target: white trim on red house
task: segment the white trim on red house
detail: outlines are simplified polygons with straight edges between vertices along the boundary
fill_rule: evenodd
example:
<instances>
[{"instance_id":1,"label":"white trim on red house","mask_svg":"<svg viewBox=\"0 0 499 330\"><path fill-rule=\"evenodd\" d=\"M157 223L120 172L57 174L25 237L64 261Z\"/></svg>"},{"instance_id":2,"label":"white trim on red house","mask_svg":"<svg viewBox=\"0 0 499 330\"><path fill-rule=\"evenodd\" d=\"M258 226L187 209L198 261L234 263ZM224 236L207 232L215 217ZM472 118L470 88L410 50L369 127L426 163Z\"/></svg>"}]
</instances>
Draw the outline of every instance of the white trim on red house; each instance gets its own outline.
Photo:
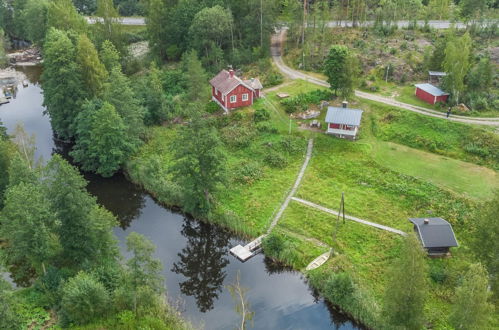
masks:
<instances>
[{"instance_id":1,"label":"white trim on red house","mask_svg":"<svg viewBox=\"0 0 499 330\"><path fill-rule=\"evenodd\" d=\"M230 98L230 103L237 103L237 95L231 95Z\"/></svg>"},{"instance_id":2,"label":"white trim on red house","mask_svg":"<svg viewBox=\"0 0 499 330\"><path fill-rule=\"evenodd\" d=\"M236 88L240 85L242 85L249 89L249 90L254 91L254 89L244 83L243 81L236 77L238 79L239 83L239 84L235 86L224 94L224 95L228 95L229 94Z\"/></svg>"},{"instance_id":3,"label":"white trim on red house","mask_svg":"<svg viewBox=\"0 0 499 330\"><path fill-rule=\"evenodd\" d=\"M212 95L212 100L216 102L225 112L228 112L228 110L218 99L213 96Z\"/></svg>"},{"instance_id":4,"label":"white trim on red house","mask_svg":"<svg viewBox=\"0 0 499 330\"><path fill-rule=\"evenodd\" d=\"M242 101L248 101L249 100L249 96L248 93L244 93L243 95L242 93Z\"/></svg>"}]
</instances>

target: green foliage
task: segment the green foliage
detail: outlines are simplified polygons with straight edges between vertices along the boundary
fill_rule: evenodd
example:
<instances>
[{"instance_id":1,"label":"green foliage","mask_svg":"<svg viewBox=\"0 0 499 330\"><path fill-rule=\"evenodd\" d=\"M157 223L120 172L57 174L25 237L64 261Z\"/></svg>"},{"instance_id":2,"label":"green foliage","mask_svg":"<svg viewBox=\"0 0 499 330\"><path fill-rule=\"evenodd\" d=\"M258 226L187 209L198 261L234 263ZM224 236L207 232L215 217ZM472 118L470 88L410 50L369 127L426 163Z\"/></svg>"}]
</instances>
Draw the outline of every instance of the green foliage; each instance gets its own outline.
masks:
<instances>
[{"instance_id":1,"label":"green foliage","mask_svg":"<svg viewBox=\"0 0 499 330\"><path fill-rule=\"evenodd\" d=\"M464 83L464 79L468 72L470 66L471 44L471 39L469 33L465 33L461 38L453 38L447 42L445 50L445 58L443 63L443 67L447 74L444 80L444 87L448 90L452 91L452 96L457 104L459 102L459 98L465 87Z\"/></svg>"},{"instance_id":2,"label":"green foliage","mask_svg":"<svg viewBox=\"0 0 499 330\"><path fill-rule=\"evenodd\" d=\"M28 265L35 270L38 275L45 273L45 265L54 254L57 242L57 238L52 234L55 226L54 218L55 214L50 210L50 206L40 185L21 183L14 186L10 186L5 195L5 205L0 215L0 236L8 242L5 251L8 265L23 263ZM14 274L20 278L27 277L31 274ZM26 204L27 199L31 202Z\"/></svg>"},{"instance_id":3,"label":"green foliage","mask_svg":"<svg viewBox=\"0 0 499 330\"><path fill-rule=\"evenodd\" d=\"M108 73L104 65L100 61L96 48L86 35L81 35L78 39L76 51L76 60L83 82L82 86L89 97L95 97L101 94L105 83L108 77Z\"/></svg>"},{"instance_id":4,"label":"green foliage","mask_svg":"<svg viewBox=\"0 0 499 330\"><path fill-rule=\"evenodd\" d=\"M139 146L140 146L142 142L139 138L144 136L145 132L144 121L146 110L141 106L140 101L132 88L130 80L123 74L118 66L115 66L110 73L109 79L105 86L102 98L106 102L114 106L117 112L123 121L127 131L127 139L132 146L133 151Z\"/></svg>"},{"instance_id":5,"label":"green foliage","mask_svg":"<svg viewBox=\"0 0 499 330\"><path fill-rule=\"evenodd\" d=\"M422 328L424 323L424 306L428 291L427 284L427 265L425 261L425 253L420 243L414 233L410 233L406 238L398 260L393 264L387 285L385 299L384 314L389 325L403 327L416 330Z\"/></svg>"},{"instance_id":6,"label":"green foliage","mask_svg":"<svg viewBox=\"0 0 499 330\"><path fill-rule=\"evenodd\" d=\"M24 13L26 28L25 26L27 38L37 45L43 45L47 31L48 27L48 21L49 1L45 0L29 0L26 5L26 8Z\"/></svg>"},{"instance_id":7,"label":"green foliage","mask_svg":"<svg viewBox=\"0 0 499 330\"><path fill-rule=\"evenodd\" d=\"M98 45L102 45L103 42L107 40L113 43L122 54L126 53L125 39L123 27L118 20L119 16L118 10L114 7L113 0L97 0L97 6L96 15L102 19L97 21L94 26L95 33L94 34Z\"/></svg>"},{"instance_id":8,"label":"green foliage","mask_svg":"<svg viewBox=\"0 0 499 330\"><path fill-rule=\"evenodd\" d=\"M64 285L62 289L61 314L62 318L61 323L67 326L71 324L78 324L83 325L89 323L97 318L105 316L109 309L109 303L110 297L104 286L100 283L90 274L83 272L79 272L76 276L70 279Z\"/></svg>"},{"instance_id":9,"label":"green foliage","mask_svg":"<svg viewBox=\"0 0 499 330\"><path fill-rule=\"evenodd\" d=\"M204 119L197 112L200 110L195 109L196 112L188 126L180 131L176 140L173 151L175 155L176 162L172 169L178 184L183 187L185 192L184 209L188 212L196 214L206 214L213 206L213 194L216 190L218 185L225 181L225 155L221 147L221 142L216 130L211 124L208 119Z\"/></svg>"},{"instance_id":10,"label":"green foliage","mask_svg":"<svg viewBox=\"0 0 499 330\"><path fill-rule=\"evenodd\" d=\"M163 90L161 78L161 72L153 62L152 62L149 74L141 80L137 93L141 99L142 106L147 110L144 117L144 123L147 125L159 125L165 121L173 118L177 113L177 106L174 100L170 97L166 96Z\"/></svg>"},{"instance_id":11,"label":"green foliage","mask_svg":"<svg viewBox=\"0 0 499 330\"><path fill-rule=\"evenodd\" d=\"M270 119L270 115L269 111L264 108L259 108L255 110L255 111L253 119L255 123L256 123L269 120Z\"/></svg>"},{"instance_id":12,"label":"green foliage","mask_svg":"<svg viewBox=\"0 0 499 330\"><path fill-rule=\"evenodd\" d=\"M489 322L495 307L488 301L490 294L488 287L488 278L486 269L480 263L470 265L469 269L462 279L462 283L457 287L455 301L450 319L451 323L455 329L471 330L474 329L489 329Z\"/></svg>"},{"instance_id":13,"label":"green foliage","mask_svg":"<svg viewBox=\"0 0 499 330\"><path fill-rule=\"evenodd\" d=\"M71 0L53 0L49 2L48 17L48 27L52 27L64 31L69 31L71 30L79 34L85 34L88 29L88 25L84 17L79 14L73 4Z\"/></svg>"},{"instance_id":14,"label":"green foliage","mask_svg":"<svg viewBox=\"0 0 499 330\"><path fill-rule=\"evenodd\" d=\"M21 325L21 321L16 309L17 302L13 295L13 291L8 282L3 279L3 276L0 280L0 328L7 330L17 330Z\"/></svg>"},{"instance_id":15,"label":"green foliage","mask_svg":"<svg viewBox=\"0 0 499 330\"><path fill-rule=\"evenodd\" d=\"M3 138L0 138L0 173L7 173L10 165L13 154L12 150L12 146L9 141ZM0 178L0 210L3 206L3 200L4 192L8 184L9 180L9 175L2 175ZM0 132L2 128L0 121ZM0 137L1 135L3 133L0 133Z\"/></svg>"},{"instance_id":16,"label":"green foliage","mask_svg":"<svg viewBox=\"0 0 499 330\"><path fill-rule=\"evenodd\" d=\"M354 56L346 46L335 45L330 48L328 56L325 61L324 66L324 72L331 86L331 88L337 96L338 90L343 98L347 98L352 95L355 84L358 74L358 64Z\"/></svg>"},{"instance_id":17,"label":"green foliage","mask_svg":"<svg viewBox=\"0 0 499 330\"><path fill-rule=\"evenodd\" d=\"M483 207L476 217L475 221L475 231L473 235L472 244L473 250L481 262L486 268L490 276L490 282L494 296L493 297L495 301L499 301L499 260L498 256L499 252L499 243L496 238L499 233L499 219L497 215L499 212L499 191L496 191L493 199L486 204Z\"/></svg>"},{"instance_id":18,"label":"green foliage","mask_svg":"<svg viewBox=\"0 0 499 330\"><path fill-rule=\"evenodd\" d=\"M6 55L5 48L5 41L4 32L1 28L0 30L0 68L6 67L8 63L8 59Z\"/></svg>"},{"instance_id":19,"label":"green foliage","mask_svg":"<svg viewBox=\"0 0 499 330\"><path fill-rule=\"evenodd\" d=\"M128 158L130 154L137 145L137 137L131 136L127 134L127 127L112 104L105 102L101 105L100 102L95 101L86 103L83 110L77 117L77 128L76 143L70 154L76 162L80 163L83 169L88 171L92 171L105 177L112 176Z\"/></svg>"},{"instance_id":20,"label":"green foliage","mask_svg":"<svg viewBox=\"0 0 499 330\"><path fill-rule=\"evenodd\" d=\"M209 97L209 87L207 75L200 62L197 55L197 51L191 50L185 54L182 60L185 73L184 77L187 89L186 92L186 100L189 102L205 102Z\"/></svg>"},{"instance_id":21,"label":"green foliage","mask_svg":"<svg viewBox=\"0 0 499 330\"><path fill-rule=\"evenodd\" d=\"M115 68L121 70L121 65L120 63L121 59L120 54L112 42L106 39L102 44L99 54L101 62L110 74Z\"/></svg>"},{"instance_id":22,"label":"green foliage","mask_svg":"<svg viewBox=\"0 0 499 330\"><path fill-rule=\"evenodd\" d=\"M256 181L260 179L264 174L262 166L259 162L246 161L239 164L235 169L233 175L233 179L235 182L247 184L251 184Z\"/></svg>"},{"instance_id":23,"label":"green foliage","mask_svg":"<svg viewBox=\"0 0 499 330\"><path fill-rule=\"evenodd\" d=\"M272 149L269 149L266 156L264 160L267 165L271 167L278 168L285 168L288 164L288 162L285 156L281 153Z\"/></svg>"},{"instance_id":24,"label":"green foliage","mask_svg":"<svg viewBox=\"0 0 499 330\"><path fill-rule=\"evenodd\" d=\"M113 259L117 254L117 249L115 245L111 229L117 221L111 213L97 206L95 199L85 190L86 182L76 169L69 164L58 155L54 155L46 167L44 182L46 186L47 196L51 203L51 209L58 215L59 225L55 233L62 238L60 241L62 249L60 258L64 265L74 269L79 269L84 262L92 265L96 265L109 259Z\"/></svg>"},{"instance_id":25,"label":"green foliage","mask_svg":"<svg viewBox=\"0 0 499 330\"><path fill-rule=\"evenodd\" d=\"M299 111L303 111L307 109L309 105L313 104L317 104L323 100L327 100L331 99L332 95L330 91L321 89L317 89L310 92L297 94L298 95L283 99L279 102L284 106L285 111L288 113L293 113Z\"/></svg>"},{"instance_id":26,"label":"green foliage","mask_svg":"<svg viewBox=\"0 0 499 330\"><path fill-rule=\"evenodd\" d=\"M75 132L75 119L80 110L82 99L86 96L82 89L83 84L81 75L76 62L75 51L75 47L65 32L51 28L48 33L44 47L44 70L42 76L42 85L44 92L44 103L51 118L52 127L57 134L64 139L68 139L74 136Z\"/></svg>"}]
</instances>

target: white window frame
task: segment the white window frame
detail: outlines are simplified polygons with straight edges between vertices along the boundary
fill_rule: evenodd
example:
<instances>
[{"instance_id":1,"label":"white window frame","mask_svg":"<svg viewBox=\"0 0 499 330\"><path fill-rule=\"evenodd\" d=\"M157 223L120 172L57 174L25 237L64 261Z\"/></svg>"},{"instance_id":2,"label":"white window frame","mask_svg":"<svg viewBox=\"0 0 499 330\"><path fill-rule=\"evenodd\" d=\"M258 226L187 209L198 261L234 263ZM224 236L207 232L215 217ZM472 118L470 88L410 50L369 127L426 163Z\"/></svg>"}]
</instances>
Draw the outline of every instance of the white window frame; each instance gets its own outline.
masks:
<instances>
[{"instance_id":1,"label":"white window frame","mask_svg":"<svg viewBox=\"0 0 499 330\"><path fill-rule=\"evenodd\" d=\"M249 99L249 94L247 93L243 94L242 95L242 101L248 101Z\"/></svg>"},{"instance_id":2,"label":"white window frame","mask_svg":"<svg viewBox=\"0 0 499 330\"><path fill-rule=\"evenodd\" d=\"M237 95L231 95L230 98L230 103L236 103L237 101Z\"/></svg>"},{"instance_id":3,"label":"white window frame","mask_svg":"<svg viewBox=\"0 0 499 330\"><path fill-rule=\"evenodd\" d=\"M218 95L218 90L219 89L215 88L215 95Z\"/></svg>"}]
</instances>

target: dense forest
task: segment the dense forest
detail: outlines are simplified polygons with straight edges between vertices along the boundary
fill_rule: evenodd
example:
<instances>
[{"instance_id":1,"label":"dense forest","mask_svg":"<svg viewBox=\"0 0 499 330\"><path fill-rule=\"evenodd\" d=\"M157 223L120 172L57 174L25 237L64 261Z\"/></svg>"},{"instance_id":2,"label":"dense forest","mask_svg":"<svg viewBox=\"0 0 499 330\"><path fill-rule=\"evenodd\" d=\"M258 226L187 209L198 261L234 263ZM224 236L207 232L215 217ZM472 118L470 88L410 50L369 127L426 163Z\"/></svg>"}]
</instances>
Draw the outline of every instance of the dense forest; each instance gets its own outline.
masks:
<instances>
[{"instance_id":1,"label":"dense forest","mask_svg":"<svg viewBox=\"0 0 499 330\"><path fill-rule=\"evenodd\" d=\"M468 105L475 113L495 112L499 107L497 69L497 24L483 24L497 17L498 1L476 0L308 0L0 0L0 68L9 64L5 53L21 40L40 48L43 58L42 86L45 106L57 139L71 145L70 158L79 168L108 178L121 170L167 206L178 206L185 213L217 223L245 236L259 236L265 230L255 213L261 208L267 217L273 212L265 202L244 203L264 191L277 200L281 192L270 190L286 183L283 177L294 177L294 167L299 167L307 136L294 128L288 116L324 100L361 102L354 96L357 87L374 93L382 86L402 86L410 81L425 79L428 70L448 72L441 85L451 93L449 106ZM111 230L116 224L116 217L96 203L77 168L57 154L44 165L35 161L31 139L20 127L13 138L0 123L0 262L23 290L12 290L7 282L0 279L0 329L15 329L26 325L23 316L32 305L40 308L63 328L84 325L107 328L175 329L188 327L166 300L160 262L153 258L154 246L146 238L134 233L126 241L131 257L123 261ZM373 293L366 289L369 285L349 273L353 267L344 257L333 271L311 274L311 284L357 321L374 328L423 328L488 329L498 297L497 256L497 195L485 204L438 189L434 185L380 168L373 160L355 160L354 166L336 163L338 174L352 175L355 166L368 168L362 173L355 173L372 195L390 191L404 217L412 210L438 209L463 228L473 220L472 229L459 229L466 234L464 253L461 249L448 271L439 263L427 262L413 234L381 258L390 262L387 290ZM490 130L476 127L463 134L464 126L451 126L418 119L380 106L370 117L368 141L382 138L496 170L499 162L497 135ZM326 78L332 88L313 91L297 86L296 95L281 101L262 99L249 110L225 115L210 98L209 77L230 66L248 76L259 76L265 88L280 85L284 79L270 60L270 43L275 30L287 25L286 60L297 69L311 71ZM284 235L284 230L264 241L266 254L302 270L307 249ZM452 27L444 32L430 28L427 21L436 19L467 23L465 30ZM129 27L119 24L120 16L145 16L146 27ZM340 153L365 154L367 148L331 143ZM432 132L430 138L406 133L419 125ZM145 44L145 54L137 56L130 45ZM404 132L391 134L390 125L408 125ZM255 183L271 180L250 195L245 195ZM442 305L446 316L428 310ZM353 28L336 28L343 21L350 21ZM101 17L90 25L84 15ZM409 25L401 30L395 22L407 20ZM357 177L345 186L360 185ZM319 138L319 149L330 141ZM388 181L372 179L379 175Z\"/></svg>"}]
</instances>

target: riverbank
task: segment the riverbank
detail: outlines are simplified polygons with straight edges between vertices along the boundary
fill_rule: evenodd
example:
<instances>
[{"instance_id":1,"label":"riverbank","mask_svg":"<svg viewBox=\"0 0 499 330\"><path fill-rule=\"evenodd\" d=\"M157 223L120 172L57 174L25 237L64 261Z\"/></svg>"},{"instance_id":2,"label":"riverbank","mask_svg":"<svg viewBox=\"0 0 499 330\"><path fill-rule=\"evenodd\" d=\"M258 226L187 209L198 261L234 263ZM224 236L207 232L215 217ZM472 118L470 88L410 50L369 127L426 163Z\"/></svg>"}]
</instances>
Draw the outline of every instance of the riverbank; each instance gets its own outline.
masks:
<instances>
[{"instance_id":1,"label":"riverbank","mask_svg":"<svg viewBox=\"0 0 499 330\"><path fill-rule=\"evenodd\" d=\"M338 209L341 192L345 192L348 214L407 232L412 230L408 218L435 214L452 222L461 246L453 251L453 258L442 260L429 260L432 291L427 305L435 309L427 315L430 323L446 326L458 272L473 259L466 245L473 227L469 224L482 200L491 198L490 193L475 184L485 184L489 189L496 185L497 177L494 171L463 162L447 167L443 160L436 163L458 179L451 182L436 172L436 181L424 176L416 177L411 167L407 168L400 158L407 149L397 148L397 144L409 145L418 138L408 136L401 140L385 132L391 125L374 125L380 117L400 118L405 116L401 110L354 102L351 107L359 107L365 110L360 139L354 143L299 129L299 122L290 121L279 103L276 93L285 92L291 94L313 90L317 87L299 80L270 92L253 107L239 110L227 116L221 116L218 125L228 157L229 184L216 194L217 207L205 220L225 227L245 237L254 238L263 234L292 186L304 158L307 138L314 136L317 144L297 196L332 209ZM397 256L402 241L399 236L349 222L340 224L336 242L332 237L334 218L292 201L264 246L265 255L281 261L306 274L314 288L352 317L369 327L380 327L380 312L387 280L384 275ZM125 166L131 180L141 185L165 205L182 205L181 191L167 169L173 164L172 154L174 138L181 126L168 126L150 129L150 140ZM339 300L330 289L335 276L346 272L354 285L353 300ZM318 269L309 273L304 272L306 265L331 247L339 253ZM396 145L389 148L390 157L401 161L388 164L376 158L380 148L389 142ZM435 142L463 124L447 123L447 129L438 134L432 133L424 138ZM268 109L270 120L254 124L254 111L260 108ZM480 180L472 183L460 180L471 167ZM430 119L410 114L411 122L426 121L431 128L439 119ZM420 151L425 147L415 143L416 150L425 157L439 157L431 153ZM270 153L277 153L280 160L274 167ZM483 182L480 172L488 176ZM467 192L470 186L473 190L470 197Z\"/></svg>"}]
</instances>

